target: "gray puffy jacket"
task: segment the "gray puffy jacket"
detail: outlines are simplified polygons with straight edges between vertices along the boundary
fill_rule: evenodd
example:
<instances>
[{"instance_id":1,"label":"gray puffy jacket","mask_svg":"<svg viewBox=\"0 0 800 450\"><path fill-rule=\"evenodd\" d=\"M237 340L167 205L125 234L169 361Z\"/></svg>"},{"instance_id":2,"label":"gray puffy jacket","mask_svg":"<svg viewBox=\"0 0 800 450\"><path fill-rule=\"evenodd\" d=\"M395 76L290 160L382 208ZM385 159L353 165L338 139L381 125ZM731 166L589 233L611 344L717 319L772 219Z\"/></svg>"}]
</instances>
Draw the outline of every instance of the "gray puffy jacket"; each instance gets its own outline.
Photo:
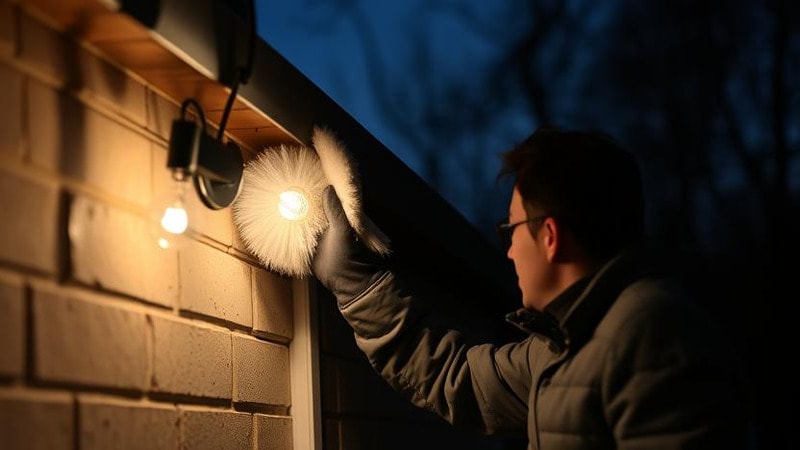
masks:
<instances>
[{"instance_id":1,"label":"gray puffy jacket","mask_svg":"<svg viewBox=\"0 0 800 450\"><path fill-rule=\"evenodd\" d=\"M340 310L355 332L356 342L376 370L396 389L406 393L415 405L434 411L454 425L488 434L527 436L530 449L747 449L748 432L739 364L720 331L677 287L666 281L644 275L637 257L626 254L614 259L583 284L561 316L522 310L509 316L530 333L524 340L501 345L468 345L461 332L440 325L441 318L428 314L423 295L380 261L359 249L356 241L329 229L322 237L314 264L315 275L338 299Z\"/></svg>"}]
</instances>

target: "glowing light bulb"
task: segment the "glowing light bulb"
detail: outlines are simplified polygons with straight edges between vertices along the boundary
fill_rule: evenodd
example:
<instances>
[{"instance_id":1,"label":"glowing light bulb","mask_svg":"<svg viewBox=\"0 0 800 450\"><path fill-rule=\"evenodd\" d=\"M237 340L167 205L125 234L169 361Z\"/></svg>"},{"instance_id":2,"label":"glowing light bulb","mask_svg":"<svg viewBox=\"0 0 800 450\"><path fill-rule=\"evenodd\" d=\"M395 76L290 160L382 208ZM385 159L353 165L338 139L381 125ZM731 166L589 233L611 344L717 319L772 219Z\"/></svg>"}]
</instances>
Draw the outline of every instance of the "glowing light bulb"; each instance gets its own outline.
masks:
<instances>
[{"instance_id":1,"label":"glowing light bulb","mask_svg":"<svg viewBox=\"0 0 800 450\"><path fill-rule=\"evenodd\" d=\"M168 239L161 237L157 239L157 243L159 247L163 249L167 249L170 248L170 243Z\"/></svg>"},{"instance_id":2,"label":"glowing light bulb","mask_svg":"<svg viewBox=\"0 0 800 450\"><path fill-rule=\"evenodd\" d=\"M165 209L160 221L161 226L168 232L174 234L180 234L186 231L188 227L188 215L182 203L179 199L177 201Z\"/></svg>"},{"instance_id":3,"label":"glowing light bulb","mask_svg":"<svg viewBox=\"0 0 800 450\"><path fill-rule=\"evenodd\" d=\"M279 199L278 208L281 215L286 219L296 221L301 220L306 217L308 210L308 201L305 195L300 191L296 189L287 189L279 194Z\"/></svg>"},{"instance_id":4,"label":"glowing light bulb","mask_svg":"<svg viewBox=\"0 0 800 450\"><path fill-rule=\"evenodd\" d=\"M149 229L155 244L159 247L166 250L178 250L186 246L191 240L190 236L191 230L189 226L190 217L183 199L186 187L186 182L173 179L171 184L154 202L150 210Z\"/></svg>"}]
</instances>

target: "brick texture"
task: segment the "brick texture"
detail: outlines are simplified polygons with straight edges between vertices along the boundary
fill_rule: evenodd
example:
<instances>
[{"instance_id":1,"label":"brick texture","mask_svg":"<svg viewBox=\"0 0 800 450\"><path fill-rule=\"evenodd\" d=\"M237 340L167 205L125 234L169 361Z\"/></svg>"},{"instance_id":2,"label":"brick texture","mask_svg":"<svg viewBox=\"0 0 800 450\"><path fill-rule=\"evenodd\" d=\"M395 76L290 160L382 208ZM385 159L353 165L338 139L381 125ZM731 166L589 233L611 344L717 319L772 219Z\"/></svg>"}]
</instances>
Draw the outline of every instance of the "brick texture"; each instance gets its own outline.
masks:
<instances>
[{"instance_id":1,"label":"brick texture","mask_svg":"<svg viewBox=\"0 0 800 450\"><path fill-rule=\"evenodd\" d=\"M0 156L5 156L11 159L19 159L22 154L21 142L22 132L22 97L23 77L17 72L0 62L0 86L4 86L0 91L0 106L3 110L3 120L0 120ZM2 27L2 13L0 13L0 27ZM2 11L2 6L0 6L0 11Z\"/></svg>"},{"instance_id":2,"label":"brick texture","mask_svg":"<svg viewBox=\"0 0 800 450\"><path fill-rule=\"evenodd\" d=\"M316 289L318 294L318 307L320 318L320 344L323 351L328 354L350 359L364 359L363 353L358 348L356 344L352 328L348 325L338 309L338 303L331 293L319 284Z\"/></svg>"},{"instance_id":3,"label":"brick texture","mask_svg":"<svg viewBox=\"0 0 800 450\"><path fill-rule=\"evenodd\" d=\"M339 434L338 436L340 449L355 450L364 450L381 448L377 445L378 439L378 431L376 426L372 423L366 421L350 420L342 420L339 424Z\"/></svg>"},{"instance_id":4,"label":"brick texture","mask_svg":"<svg viewBox=\"0 0 800 450\"><path fill-rule=\"evenodd\" d=\"M418 420L426 416L433 420L433 415L415 407L401 394L393 389L367 364L365 358L359 361L341 360L337 361L336 392L347 394L338 396L338 412L355 416L367 416L393 418L414 417Z\"/></svg>"},{"instance_id":5,"label":"brick texture","mask_svg":"<svg viewBox=\"0 0 800 450\"><path fill-rule=\"evenodd\" d=\"M179 117L180 111L180 106L151 90L147 90L146 94L147 118L147 128L165 141L169 141L171 130L172 122Z\"/></svg>"},{"instance_id":6,"label":"brick texture","mask_svg":"<svg viewBox=\"0 0 800 450\"><path fill-rule=\"evenodd\" d=\"M292 284L291 280L284 278L260 268L253 268L253 290L252 294L253 310L253 332L257 335L279 340L290 340L293 334L293 317Z\"/></svg>"},{"instance_id":7,"label":"brick texture","mask_svg":"<svg viewBox=\"0 0 800 450\"><path fill-rule=\"evenodd\" d=\"M29 144L32 162L45 169L63 174L136 205L147 207L150 203L151 150L150 143L144 136L92 109L70 96L38 82L28 82L28 120L31 130Z\"/></svg>"},{"instance_id":8,"label":"brick texture","mask_svg":"<svg viewBox=\"0 0 800 450\"><path fill-rule=\"evenodd\" d=\"M73 450L73 439L74 408L70 394L57 393L20 392L0 390L0 441L3 449L12 450Z\"/></svg>"},{"instance_id":9,"label":"brick texture","mask_svg":"<svg viewBox=\"0 0 800 450\"><path fill-rule=\"evenodd\" d=\"M75 45L70 45L70 40L56 31L51 29L25 13L19 15L19 29L18 56L21 61L39 75L58 82L63 82L71 78L78 69L78 65L75 63L77 49Z\"/></svg>"},{"instance_id":10,"label":"brick texture","mask_svg":"<svg viewBox=\"0 0 800 450\"><path fill-rule=\"evenodd\" d=\"M324 444L324 448L336 449L337 450L344 449L341 445L341 420L337 419L325 419L323 428Z\"/></svg>"},{"instance_id":11,"label":"brick texture","mask_svg":"<svg viewBox=\"0 0 800 450\"><path fill-rule=\"evenodd\" d=\"M146 88L142 83L126 75L122 70L84 49L80 49L77 54L78 58L77 64L80 70L74 79L68 81L71 88L80 90L88 93L91 99L98 101L102 105L108 107L121 116L125 117L138 125L145 126L147 121L146 100Z\"/></svg>"},{"instance_id":12,"label":"brick texture","mask_svg":"<svg viewBox=\"0 0 800 450\"><path fill-rule=\"evenodd\" d=\"M152 317L154 350L154 358L152 384L152 391L219 399L230 399L232 379L231 366L231 338L229 333L202 327L190 322L176 321L159 317Z\"/></svg>"},{"instance_id":13,"label":"brick texture","mask_svg":"<svg viewBox=\"0 0 800 450\"><path fill-rule=\"evenodd\" d=\"M292 420L288 417L257 414L254 417L256 441L255 449L260 450L293 450L292 427Z\"/></svg>"},{"instance_id":14,"label":"brick texture","mask_svg":"<svg viewBox=\"0 0 800 450\"><path fill-rule=\"evenodd\" d=\"M253 419L252 415L244 413L210 410L192 409L188 408L181 408L182 431L181 440L181 448L196 450L251 450L253 437Z\"/></svg>"},{"instance_id":15,"label":"brick texture","mask_svg":"<svg viewBox=\"0 0 800 450\"><path fill-rule=\"evenodd\" d=\"M37 380L60 383L70 383L142 391L146 386L148 355L146 339L145 316L141 313L51 293L37 288L33 294L34 370Z\"/></svg>"},{"instance_id":16,"label":"brick texture","mask_svg":"<svg viewBox=\"0 0 800 450\"><path fill-rule=\"evenodd\" d=\"M120 69L91 53L77 42L49 28L23 13L20 22L20 31L19 56L22 62L54 83L67 86L72 90L83 93L119 114L142 126L146 124L145 86L138 81L129 77Z\"/></svg>"},{"instance_id":17,"label":"brick texture","mask_svg":"<svg viewBox=\"0 0 800 450\"><path fill-rule=\"evenodd\" d=\"M0 260L52 274L57 273L59 265L58 258L58 228L64 224L59 224L59 191L54 184L47 182L37 182L5 171L0 166L0 209L6 219L0 220L0 235L5 237L0 242Z\"/></svg>"},{"instance_id":18,"label":"brick texture","mask_svg":"<svg viewBox=\"0 0 800 450\"><path fill-rule=\"evenodd\" d=\"M166 252L157 247L153 236L147 228L151 225L143 218L80 195L70 201L69 230L72 276L81 282L128 295L162 305L171 306L177 304L178 292L178 266L177 255L173 252Z\"/></svg>"},{"instance_id":19,"label":"brick texture","mask_svg":"<svg viewBox=\"0 0 800 450\"><path fill-rule=\"evenodd\" d=\"M83 17L64 33L52 28L46 17L31 13L37 7L61 9L61 2L28 3L22 0L0 0L0 78L3 119L0 123L0 347L0 449L62 450L124 449L293 449L293 425L306 422L291 416L290 344L293 336L292 281L273 275L234 250L235 228L230 209L213 211L205 207L190 184L186 200L193 232L190 244L177 252L158 249L152 227L156 201L170 188L166 160L170 126L180 111L175 102L66 33L81 34L97 17ZM99 25L107 31L128 17L119 16ZM103 41L105 47L120 45Z\"/></svg>"},{"instance_id":20,"label":"brick texture","mask_svg":"<svg viewBox=\"0 0 800 450\"><path fill-rule=\"evenodd\" d=\"M135 403L100 397L82 396L79 399L79 417L81 450L137 450L141 449L154 450L172 450L177 448L179 431L177 409L173 406Z\"/></svg>"},{"instance_id":21,"label":"brick texture","mask_svg":"<svg viewBox=\"0 0 800 450\"><path fill-rule=\"evenodd\" d=\"M15 33L16 29L14 21L15 11L13 10L11 5L6 2L0 2L0 56L11 56L15 50Z\"/></svg>"},{"instance_id":22,"label":"brick texture","mask_svg":"<svg viewBox=\"0 0 800 450\"><path fill-rule=\"evenodd\" d=\"M290 402L289 357L288 347L261 341L240 335L233 335L233 402L288 406Z\"/></svg>"},{"instance_id":23,"label":"brick texture","mask_svg":"<svg viewBox=\"0 0 800 450\"><path fill-rule=\"evenodd\" d=\"M200 243L193 243L180 252L180 276L182 280L193 280L182 284L180 295L180 305L181 309L225 320L248 327L252 327L252 312L250 279L251 275L249 266L235 259L223 252Z\"/></svg>"},{"instance_id":24,"label":"brick texture","mask_svg":"<svg viewBox=\"0 0 800 450\"><path fill-rule=\"evenodd\" d=\"M24 299L23 288L21 280L5 276L0 276L0 376L18 377L22 375L24 370L25 332Z\"/></svg>"}]
</instances>

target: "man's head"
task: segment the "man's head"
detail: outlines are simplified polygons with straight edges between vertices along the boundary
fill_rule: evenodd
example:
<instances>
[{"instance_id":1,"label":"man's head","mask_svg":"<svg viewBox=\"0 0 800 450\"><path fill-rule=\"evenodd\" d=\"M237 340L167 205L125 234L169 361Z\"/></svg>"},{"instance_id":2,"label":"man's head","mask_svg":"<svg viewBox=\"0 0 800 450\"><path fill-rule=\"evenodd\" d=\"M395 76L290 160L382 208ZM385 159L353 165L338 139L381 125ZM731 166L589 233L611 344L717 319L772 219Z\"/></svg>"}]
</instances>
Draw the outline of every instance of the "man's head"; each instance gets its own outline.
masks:
<instances>
[{"instance_id":1,"label":"man's head","mask_svg":"<svg viewBox=\"0 0 800 450\"><path fill-rule=\"evenodd\" d=\"M540 307L561 289L583 269L601 264L642 237L644 228L644 205L641 178L638 165L633 156L607 135L598 132L580 131L564 131L551 127L542 127L503 156L504 166L499 176L513 176L515 181L510 211L509 222L528 221L512 230L513 244L507 255L515 262L523 294L523 302L531 301ZM570 269L578 266L577 274L563 272ZM529 244L534 245L535 251L528 248Z\"/></svg>"}]
</instances>

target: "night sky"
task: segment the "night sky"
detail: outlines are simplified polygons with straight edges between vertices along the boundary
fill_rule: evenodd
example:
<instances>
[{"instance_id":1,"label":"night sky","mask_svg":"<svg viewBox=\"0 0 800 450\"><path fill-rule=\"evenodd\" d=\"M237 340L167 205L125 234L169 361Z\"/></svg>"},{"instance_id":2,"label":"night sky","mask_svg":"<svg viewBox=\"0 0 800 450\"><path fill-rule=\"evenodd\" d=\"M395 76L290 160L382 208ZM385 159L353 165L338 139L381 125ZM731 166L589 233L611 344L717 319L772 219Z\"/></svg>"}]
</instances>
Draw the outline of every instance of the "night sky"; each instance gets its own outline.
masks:
<instances>
[{"instance_id":1,"label":"night sky","mask_svg":"<svg viewBox=\"0 0 800 450\"><path fill-rule=\"evenodd\" d=\"M643 168L649 233L672 251L673 263L697 291L701 302L720 320L742 352L752 386L752 401L763 449L787 449L800 413L799 371L789 361L796 352L796 261L800 246L800 3L794 0L730 0L650 2L637 0L587 1L507 0L502 2L450 1L369 2L354 0L301 0L292 2L257 2L259 34L415 171L488 237L492 225L506 214L510 187L495 185L499 154L543 124L607 131L635 153Z\"/></svg>"}]
</instances>

